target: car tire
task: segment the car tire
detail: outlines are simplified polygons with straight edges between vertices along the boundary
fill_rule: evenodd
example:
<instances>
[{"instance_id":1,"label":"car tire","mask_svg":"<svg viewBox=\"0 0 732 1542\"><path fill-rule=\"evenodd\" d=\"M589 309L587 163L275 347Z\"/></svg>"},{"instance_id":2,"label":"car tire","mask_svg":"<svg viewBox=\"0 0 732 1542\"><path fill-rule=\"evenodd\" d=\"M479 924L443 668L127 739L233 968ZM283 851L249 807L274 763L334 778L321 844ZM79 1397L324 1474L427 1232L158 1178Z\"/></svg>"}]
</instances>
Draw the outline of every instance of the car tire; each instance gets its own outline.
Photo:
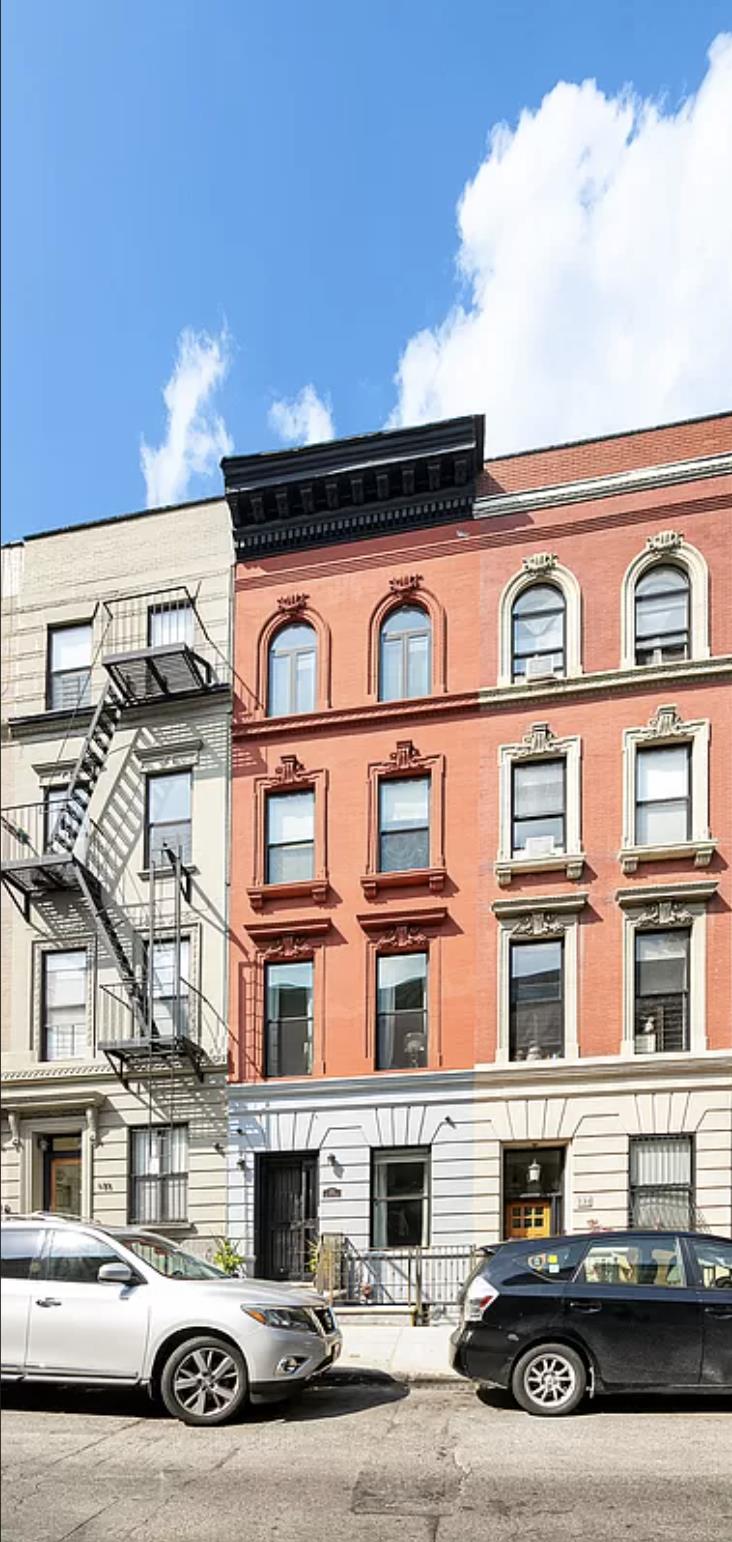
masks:
<instances>
[{"instance_id":1,"label":"car tire","mask_svg":"<svg viewBox=\"0 0 732 1542\"><path fill-rule=\"evenodd\" d=\"M511 1389L516 1402L528 1413L542 1417L558 1417L572 1413L583 1399L587 1386L587 1370L581 1357L574 1349L562 1343L547 1343L534 1346L519 1359L512 1374Z\"/></svg>"},{"instance_id":2,"label":"car tire","mask_svg":"<svg viewBox=\"0 0 732 1542\"><path fill-rule=\"evenodd\" d=\"M240 1409L247 1395L248 1382L246 1365L242 1352L229 1341L212 1334L191 1337L178 1346L165 1361L160 1380L160 1395L167 1412L182 1422L194 1426L215 1426L230 1420Z\"/></svg>"}]
</instances>

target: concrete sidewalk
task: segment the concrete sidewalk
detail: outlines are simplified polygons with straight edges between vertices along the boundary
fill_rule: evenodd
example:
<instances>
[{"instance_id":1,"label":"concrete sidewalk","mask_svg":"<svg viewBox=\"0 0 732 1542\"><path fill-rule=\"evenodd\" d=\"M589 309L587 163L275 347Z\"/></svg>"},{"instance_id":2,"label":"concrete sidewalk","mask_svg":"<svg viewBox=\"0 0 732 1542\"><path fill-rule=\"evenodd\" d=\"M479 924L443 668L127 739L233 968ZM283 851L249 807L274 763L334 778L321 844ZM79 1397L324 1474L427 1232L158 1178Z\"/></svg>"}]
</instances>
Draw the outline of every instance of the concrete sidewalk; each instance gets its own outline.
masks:
<instances>
[{"instance_id":1,"label":"concrete sidewalk","mask_svg":"<svg viewBox=\"0 0 732 1542\"><path fill-rule=\"evenodd\" d=\"M337 1364L339 1369L380 1372L411 1381L461 1381L449 1365L449 1340L454 1324L448 1323L425 1327L414 1327L410 1325L354 1324L341 1320L339 1324L343 1333L343 1351Z\"/></svg>"}]
</instances>

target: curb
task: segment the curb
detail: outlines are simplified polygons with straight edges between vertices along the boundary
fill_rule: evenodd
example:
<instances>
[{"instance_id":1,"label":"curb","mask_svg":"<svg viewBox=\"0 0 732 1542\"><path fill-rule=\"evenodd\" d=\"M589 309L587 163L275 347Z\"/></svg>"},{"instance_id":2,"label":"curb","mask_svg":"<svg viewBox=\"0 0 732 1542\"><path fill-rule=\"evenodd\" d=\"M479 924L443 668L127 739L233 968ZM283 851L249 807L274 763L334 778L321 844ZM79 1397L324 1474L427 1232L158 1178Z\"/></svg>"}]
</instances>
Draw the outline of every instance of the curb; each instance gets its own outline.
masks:
<instances>
[{"instance_id":1,"label":"curb","mask_svg":"<svg viewBox=\"0 0 732 1542\"><path fill-rule=\"evenodd\" d=\"M323 1379L332 1384L337 1383L344 1385L385 1385L394 1384L407 1385L414 1384L438 1386L466 1386L470 1384L463 1378L453 1374L412 1373L404 1371L385 1371L374 1369L361 1369L345 1366L333 1368L324 1373Z\"/></svg>"}]
</instances>

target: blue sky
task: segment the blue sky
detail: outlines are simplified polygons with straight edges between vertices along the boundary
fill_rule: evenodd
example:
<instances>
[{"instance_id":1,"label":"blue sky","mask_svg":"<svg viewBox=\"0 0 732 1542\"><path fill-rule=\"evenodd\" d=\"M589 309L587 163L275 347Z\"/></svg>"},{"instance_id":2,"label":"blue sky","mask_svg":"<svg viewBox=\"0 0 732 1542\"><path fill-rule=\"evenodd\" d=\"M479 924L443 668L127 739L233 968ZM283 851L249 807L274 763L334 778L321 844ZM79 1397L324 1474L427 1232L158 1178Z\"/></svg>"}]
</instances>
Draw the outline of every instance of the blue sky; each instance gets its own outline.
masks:
<instances>
[{"instance_id":1,"label":"blue sky","mask_svg":"<svg viewBox=\"0 0 732 1542\"><path fill-rule=\"evenodd\" d=\"M718 347L732 317L726 215L717 211L719 166L705 185L708 146L721 136L724 93L711 87L707 49L730 21L729 4L680 0L576 0L370 0L370 4L179 0L9 0L4 9L4 537L139 508L174 487L178 496L203 497L221 486L215 460L227 444L241 453L330 432L347 434L465 409L487 411L489 447L498 450L730 406ZM182 372L196 400L171 434L163 397L186 328L190 335ZM629 84L639 101L663 99L652 124L620 94ZM679 107L707 81L704 114ZM556 85L593 80L599 90L555 94ZM487 149L488 134L503 121L509 137ZM147 489L140 458L143 438L150 448ZM291 403L308 384L314 391L293 414ZM455 207L469 182L462 228ZM688 218L679 219L676 198L688 200ZM584 356L597 354L586 380Z\"/></svg>"}]
</instances>

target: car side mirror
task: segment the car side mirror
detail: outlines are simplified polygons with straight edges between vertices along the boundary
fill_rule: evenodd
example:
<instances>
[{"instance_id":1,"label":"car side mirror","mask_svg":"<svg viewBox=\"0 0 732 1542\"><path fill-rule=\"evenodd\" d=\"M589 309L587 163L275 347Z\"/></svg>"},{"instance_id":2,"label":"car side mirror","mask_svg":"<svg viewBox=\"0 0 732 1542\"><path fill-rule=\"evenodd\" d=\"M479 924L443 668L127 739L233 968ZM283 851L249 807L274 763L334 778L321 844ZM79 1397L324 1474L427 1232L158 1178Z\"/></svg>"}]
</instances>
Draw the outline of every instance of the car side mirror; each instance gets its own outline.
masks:
<instances>
[{"instance_id":1,"label":"car side mirror","mask_svg":"<svg viewBox=\"0 0 732 1542\"><path fill-rule=\"evenodd\" d=\"M103 1264L99 1269L97 1279L98 1283L131 1284L136 1277L129 1265L121 1261Z\"/></svg>"}]
</instances>

